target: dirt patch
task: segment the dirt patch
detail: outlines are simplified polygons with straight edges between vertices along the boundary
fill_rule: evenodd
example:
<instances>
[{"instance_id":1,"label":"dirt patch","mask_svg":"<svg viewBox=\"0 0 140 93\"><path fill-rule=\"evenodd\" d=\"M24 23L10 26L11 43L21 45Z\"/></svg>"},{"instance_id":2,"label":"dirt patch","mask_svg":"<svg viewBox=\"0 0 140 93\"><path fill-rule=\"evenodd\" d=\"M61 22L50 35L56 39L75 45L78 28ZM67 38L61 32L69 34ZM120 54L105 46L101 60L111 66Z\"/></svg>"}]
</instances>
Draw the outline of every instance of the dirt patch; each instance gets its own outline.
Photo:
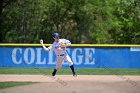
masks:
<instances>
[{"instance_id":1,"label":"dirt patch","mask_svg":"<svg viewBox=\"0 0 140 93\"><path fill-rule=\"evenodd\" d=\"M140 76L122 76L104 75L79 75L78 77L74 77L70 75L57 75L56 77L52 77L47 75L0 75L0 82L11 81L23 81L41 82L39 83L38 83L30 85L13 87L5 89L1 89L0 92L1 93L12 93L10 92L17 93L95 93L93 92L98 93L140 93L140 88L139 90L140 84Z\"/></svg>"}]
</instances>

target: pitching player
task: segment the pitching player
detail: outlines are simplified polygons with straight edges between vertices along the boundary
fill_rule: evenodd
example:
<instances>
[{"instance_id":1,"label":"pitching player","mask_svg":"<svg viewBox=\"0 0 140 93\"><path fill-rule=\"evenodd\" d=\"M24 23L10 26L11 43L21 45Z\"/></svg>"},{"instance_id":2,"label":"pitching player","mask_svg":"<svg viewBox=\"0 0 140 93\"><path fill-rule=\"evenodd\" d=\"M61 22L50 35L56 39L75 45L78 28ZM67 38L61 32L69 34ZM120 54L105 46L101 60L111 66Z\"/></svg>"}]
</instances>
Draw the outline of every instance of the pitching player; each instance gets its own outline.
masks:
<instances>
[{"instance_id":1,"label":"pitching player","mask_svg":"<svg viewBox=\"0 0 140 93\"><path fill-rule=\"evenodd\" d=\"M61 68L62 62L64 60L68 63L72 71L73 75L73 76L77 76L75 72L73 63L66 50L66 47L71 46L71 42L69 40L65 39L59 39L59 34L58 33L54 33L53 36L54 41L52 45L47 48L45 46L43 43L43 40L40 40L40 42L45 50L48 51L53 50L55 52L56 58L56 65L54 70L52 74L52 76L55 76L56 72Z\"/></svg>"}]
</instances>

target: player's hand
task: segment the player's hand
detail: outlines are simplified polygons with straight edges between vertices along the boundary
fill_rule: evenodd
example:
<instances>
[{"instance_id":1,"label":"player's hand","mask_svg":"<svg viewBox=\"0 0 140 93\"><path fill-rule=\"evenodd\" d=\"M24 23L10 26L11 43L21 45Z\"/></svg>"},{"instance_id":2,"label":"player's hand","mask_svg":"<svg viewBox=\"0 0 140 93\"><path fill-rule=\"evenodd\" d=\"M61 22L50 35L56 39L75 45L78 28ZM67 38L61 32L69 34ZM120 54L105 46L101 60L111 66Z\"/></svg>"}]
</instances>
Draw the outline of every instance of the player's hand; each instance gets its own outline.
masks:
<instances>
[{"instance_id":1,"label":"player's hand","mask_svg":"<svg viewBox=\"0 0 140 93\"><path fill-rule=\"evenodd\" d=\"M66 43L60 43L60 47L63 48L67 47L66 46Z\"/></svg>"},{"instance_id":2,"label":"player's hand","mask_svg":"<svg viewBox=\"0 0 140 93\"><path fill-rule=\"evenodd\" d=\"M43 39L42 40L41 38L40 43L43 44Z\"/></svg>"}]
</instances>

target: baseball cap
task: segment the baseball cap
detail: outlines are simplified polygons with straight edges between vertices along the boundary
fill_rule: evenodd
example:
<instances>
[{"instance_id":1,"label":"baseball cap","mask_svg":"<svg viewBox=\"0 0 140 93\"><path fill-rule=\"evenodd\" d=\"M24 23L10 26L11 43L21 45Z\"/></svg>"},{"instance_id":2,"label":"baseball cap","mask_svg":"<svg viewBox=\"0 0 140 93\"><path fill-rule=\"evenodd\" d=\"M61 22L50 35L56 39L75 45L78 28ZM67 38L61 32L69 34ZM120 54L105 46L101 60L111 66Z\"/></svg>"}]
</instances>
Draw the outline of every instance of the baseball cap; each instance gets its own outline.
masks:
<instances>
[{"instance_id":1,"label":"baseball cap","mask_svg":"<svg viewBox=\"0 0 140 93\"><path fill-rule=\"evenodd\" d=\"M59 34L58 33L54 33L53 36L54 37L59 37Z\"/></svg>"}]
</instances>

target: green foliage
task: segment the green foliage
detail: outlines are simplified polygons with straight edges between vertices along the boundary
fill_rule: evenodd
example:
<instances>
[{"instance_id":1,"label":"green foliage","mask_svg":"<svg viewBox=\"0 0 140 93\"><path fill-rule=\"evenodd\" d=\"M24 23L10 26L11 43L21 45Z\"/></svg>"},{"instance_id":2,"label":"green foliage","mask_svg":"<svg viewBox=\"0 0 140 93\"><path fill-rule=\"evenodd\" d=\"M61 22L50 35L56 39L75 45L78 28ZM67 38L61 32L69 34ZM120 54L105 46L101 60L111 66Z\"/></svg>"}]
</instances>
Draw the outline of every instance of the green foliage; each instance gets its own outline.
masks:
<instances>
[{"instance_id":1,"label":"green foliage","mask_svg":"<svg viewBox=\"0 0 140 93\"><path fill-rule=\"evenodd\" d=\"M61 36L60 37L69 39L72 43L104 43L135 44L139 44L140 42L140 21L139 23L140 17L140 1L138 0L114 0L116 1L110 0L1 0L0 5L0 42L3 43L38 43L41 38L45 40L45 43L52 43L53 41L52 37L52 33L57 32L59 32Z\"/></svg>"}]
</instances>

